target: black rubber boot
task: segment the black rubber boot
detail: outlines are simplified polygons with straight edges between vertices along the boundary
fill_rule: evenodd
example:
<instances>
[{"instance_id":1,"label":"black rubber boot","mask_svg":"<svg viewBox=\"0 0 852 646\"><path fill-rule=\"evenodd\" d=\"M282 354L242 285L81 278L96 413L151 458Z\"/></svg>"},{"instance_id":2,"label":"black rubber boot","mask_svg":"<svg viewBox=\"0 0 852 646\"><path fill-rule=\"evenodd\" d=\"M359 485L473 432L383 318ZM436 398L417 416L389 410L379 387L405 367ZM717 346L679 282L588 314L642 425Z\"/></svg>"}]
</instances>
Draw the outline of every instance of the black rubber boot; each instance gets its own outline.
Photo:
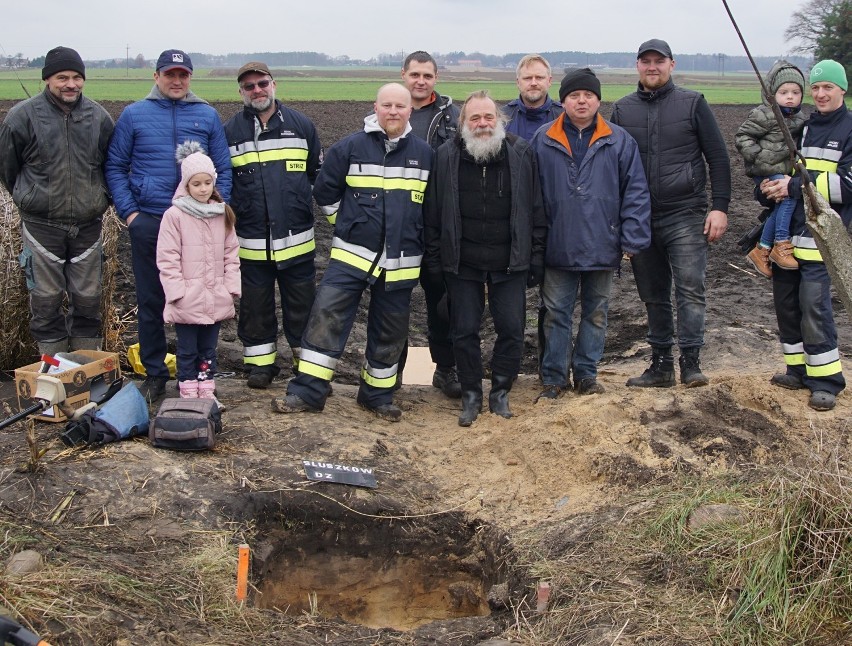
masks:
<instances>
[{"instance_id":1,"label":"black rubber boot","mask_svg":"<svg viewBox=\"0 0 852 646\"><path fill-rule=\"evenodd\" d=\"M458 421L459 426L468 427L476 420L481 410L483 399L481 384L479 387L469 388L463 387L461 393L462 410L459 416Z\"/></svg>"},{"instance_id":2,"label":"black rubber boot","mask_svg":"<svg viewBox=\"0 0 852 646\"><path fill-rule=\"evenodd\" d=\"M704 386L709 384L709 378L704 375L700 369L699 354L700 348L695 347L691 348L683 348L679 357L680 375L681 383L689 387L695 387Z\"/></svg>"},{"instance_id":3,"label":"black rubber boot","mask_svg":"<svg viewBox=\"0 0 852 646\"><path fill-rule=\"evenodd\" d=\"M628 378L626 385L630 387L673 387L675 383L672 351L671 346L667 348L654 348L652 353L651 364L640 376Z\"/></svg>"},{"instance_id":4,"label":"black rubber boot","mask_svg":"<svg viewBox=\"0 0 852 646\"><path fill-rule=\"evenodd\" d=\"M492 385L489 397L489 411L508 419L512 417L512 413L509 407L508 394L512 387L513 382L513 378L509 376L499 375L492 375Z\"/></svg>"}]
</instances>

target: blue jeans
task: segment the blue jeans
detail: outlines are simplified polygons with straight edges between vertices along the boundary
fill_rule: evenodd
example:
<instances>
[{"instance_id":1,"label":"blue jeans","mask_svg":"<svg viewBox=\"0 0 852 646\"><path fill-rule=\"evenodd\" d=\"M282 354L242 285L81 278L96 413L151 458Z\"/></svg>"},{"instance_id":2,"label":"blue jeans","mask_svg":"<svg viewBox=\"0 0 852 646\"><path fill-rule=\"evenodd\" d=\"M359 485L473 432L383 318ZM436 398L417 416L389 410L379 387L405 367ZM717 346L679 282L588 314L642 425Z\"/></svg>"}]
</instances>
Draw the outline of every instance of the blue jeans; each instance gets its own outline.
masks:
<instances>
[{"instance_id":1,"label":"blue jeans","mask_svg":"<svg viewBox=\"0 0 852 646\"><path fill-rule=\"evenodd\" d=\"M708 242L703 232L705 217L704 210L690 209L652 218L652 244L648 249L634 256L631 262L639 296L645 305L648 315L648 343L654 348L670 348L674 342L674 312L672 306L672 284L674 288L677 311L677 338L680 349L702 347L704 342L706 300L705 295L705 284Z\"/></svg>"},{"instance_id":2,"label":"blue jeans","mask_svg":"<svg viewBox=\"0 0 852 646\"><path fill-rule=\"evenodd\" d=\"M587 377L596 377L598 363L603 355L607 323L608 305L613 276L613 270L581 271L568 271L547 267L542 290L543 303L546 308L544 323L545 344L541 368L542 384L563 387L568 385L568 361L570 356L575 383ZM576 343L572 348L573 316L578 291L580 292L581 316Z\"/></svg>"},{"instance_id":3,"label":"blue jeans","mask_svg":"<svg viewBox=\"0 0 852 646\"><path fill-rule=\"evenodd\" d=\"M796 200L788 197L776 204L776 205L764 223L763 231L760 240L760 245L766 248L772 247L774 242L786 240L790 240L791 236L790 229L790 223L796 204ZM781 173L766 177L754 177L755 185L759 185L763 179L776 180L785 177Z\"/></svg>"}]
</instances>

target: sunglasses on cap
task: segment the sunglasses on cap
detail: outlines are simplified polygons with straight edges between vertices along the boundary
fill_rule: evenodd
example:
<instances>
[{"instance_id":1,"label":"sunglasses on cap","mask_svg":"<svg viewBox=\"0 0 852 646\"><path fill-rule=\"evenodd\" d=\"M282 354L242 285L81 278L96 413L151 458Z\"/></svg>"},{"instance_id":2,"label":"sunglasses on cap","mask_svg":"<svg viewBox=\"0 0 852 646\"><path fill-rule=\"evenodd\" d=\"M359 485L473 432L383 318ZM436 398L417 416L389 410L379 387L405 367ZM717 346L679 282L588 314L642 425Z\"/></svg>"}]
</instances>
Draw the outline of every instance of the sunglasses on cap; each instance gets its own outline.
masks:
<instances>
[{"instance_id":1,"label":"sunglasses on cap","mask_svg":"<svg viewBox=\"0 0 852 646\"><path fill-rule=\"evenodd\" d=\"M255 82L257 83L251 82L245 83L241 86L244 91L250 92L254 90L256 86L261 89L265 89L269 86L272 81L271 79L266 79Z\"/></svg>"}]
</instances>

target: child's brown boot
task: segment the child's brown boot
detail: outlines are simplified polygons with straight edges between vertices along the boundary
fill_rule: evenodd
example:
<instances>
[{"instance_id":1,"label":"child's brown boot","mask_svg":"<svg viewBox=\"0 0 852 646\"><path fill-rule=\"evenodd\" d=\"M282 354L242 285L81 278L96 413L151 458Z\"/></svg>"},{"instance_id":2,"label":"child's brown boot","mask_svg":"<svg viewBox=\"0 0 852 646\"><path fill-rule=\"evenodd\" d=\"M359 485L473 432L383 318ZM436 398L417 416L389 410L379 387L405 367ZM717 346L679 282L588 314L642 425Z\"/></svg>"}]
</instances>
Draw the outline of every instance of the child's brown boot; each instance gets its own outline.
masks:
<instances>
[{"instance_id":1,"label":"child's brown boot","mask_svg":"<svg viewBox=\"0 0 852 646\"><path fill-rule=\"evenodd\" d=\"M754 268L762 275L770 279L772 275L772 269L769 260L770 250L758 244L747 254L747 259Z\"/></svg>"},{"instance_id":2,"label":"child's brown boot","mask_svg":"<svg viewBox=\"0 0 852 646\"><path fill-rule=\"evenodd\" d=\"M799 270L799 265L793 254L794 248L789 240L783 241L776 241L769 255L769 260L775 263L779 268L787 270Z\"/></svg>"}]
</instances>

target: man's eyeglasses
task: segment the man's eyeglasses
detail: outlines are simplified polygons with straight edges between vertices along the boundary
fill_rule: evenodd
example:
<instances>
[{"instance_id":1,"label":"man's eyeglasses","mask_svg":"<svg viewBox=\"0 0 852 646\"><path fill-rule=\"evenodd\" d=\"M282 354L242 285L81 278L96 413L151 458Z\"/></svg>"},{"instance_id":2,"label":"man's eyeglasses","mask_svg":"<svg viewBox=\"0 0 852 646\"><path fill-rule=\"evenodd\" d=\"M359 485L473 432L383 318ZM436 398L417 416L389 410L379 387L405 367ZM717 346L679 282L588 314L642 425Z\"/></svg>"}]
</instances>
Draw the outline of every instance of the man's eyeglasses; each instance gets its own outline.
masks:
<instances>
[{"instance_id":1,"label":"man's eyeglasses","mask_svg":"<svg viewBox=\"0 0 852 646\"><path fill-rule=\"evenodd\" d=\"M272 81L269 79L264 79L256 83L250 82L242 84L242 89L247 92L250 92L254 90L256 86L261 89L265 89L269 86Z\"/></svg>"}]
</instances>

